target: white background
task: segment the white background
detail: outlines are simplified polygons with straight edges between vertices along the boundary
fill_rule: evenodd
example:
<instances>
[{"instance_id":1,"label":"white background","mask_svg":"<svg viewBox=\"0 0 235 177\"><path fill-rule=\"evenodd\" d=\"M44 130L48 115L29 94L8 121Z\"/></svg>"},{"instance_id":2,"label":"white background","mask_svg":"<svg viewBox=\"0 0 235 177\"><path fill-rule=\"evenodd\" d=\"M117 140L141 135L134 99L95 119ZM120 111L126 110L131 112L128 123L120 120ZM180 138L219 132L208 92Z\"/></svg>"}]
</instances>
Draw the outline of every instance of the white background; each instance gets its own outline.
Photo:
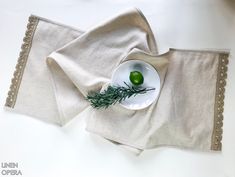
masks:
<instances>
[{"instance_id":1,"label":"white background","mask_svg":"<svg viewBox=\"0 0 235 177\"><path fill-rule=\"evenodd\" d=\"M226 89L223 153L206 153L170 148L161 148L147 151L138 157L97 136L85 131L85 120L83 116L78 117L63 128L48 124L29 117L0 110L0 162L18 162L24 177L62 177L66 176L74 177L168 177L235 177L235 85L235 63L233 55L235 54L235 1L231 0L135 0L65 0L40 0L36 1L24 0L0 0L0 105L4 105L11 78L13 73L26 27L27 19L31 13L85 30L98 22L102 21L129 7L137 7L141 9L150 23L156 37L160 51L164 53L169 47L176 48L184 48L201 49L210 48L231 49L232 56L230 60L228 82Z\"/></svg>"}]
</instances>

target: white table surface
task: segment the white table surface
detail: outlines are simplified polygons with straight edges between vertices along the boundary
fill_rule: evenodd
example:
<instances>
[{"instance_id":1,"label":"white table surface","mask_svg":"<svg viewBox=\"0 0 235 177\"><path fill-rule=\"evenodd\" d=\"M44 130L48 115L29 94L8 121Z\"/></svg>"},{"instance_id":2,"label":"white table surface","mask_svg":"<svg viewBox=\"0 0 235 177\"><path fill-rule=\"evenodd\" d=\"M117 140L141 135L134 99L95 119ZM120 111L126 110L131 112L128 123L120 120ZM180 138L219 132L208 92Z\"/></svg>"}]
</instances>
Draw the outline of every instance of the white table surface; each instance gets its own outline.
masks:
<instances>
[{"instance_id":1,"label":"white table surface","mask_svg":"<svg viewBox=\"0 0 235 177\"><path fill-rule=\"evenodd\" d=\"M147 151L138 157L98 136L85 132L85 120L83 116L78 117L63 128L48 124L33 118L0 110L0 162L18 162L19 168L22 172L24 177L62 177L66 176L74 177L159 177L235 177L235 92L235 63L233 55L235 54L235 0L115 0L46 0L0 0L0 98L0 105L4 105L10 82L18 56L26 27L27 19L31 13L85 30L98 22L116 14L121 10L131 7L137 7L141 9L150 23L156 37L160 51L164 53L169 47L174 48L203 49L208 48L231 49L231 55L227 88L226 92L223 149L222 153L204 153L165 147Z\"/></svg>"}]
</instances>

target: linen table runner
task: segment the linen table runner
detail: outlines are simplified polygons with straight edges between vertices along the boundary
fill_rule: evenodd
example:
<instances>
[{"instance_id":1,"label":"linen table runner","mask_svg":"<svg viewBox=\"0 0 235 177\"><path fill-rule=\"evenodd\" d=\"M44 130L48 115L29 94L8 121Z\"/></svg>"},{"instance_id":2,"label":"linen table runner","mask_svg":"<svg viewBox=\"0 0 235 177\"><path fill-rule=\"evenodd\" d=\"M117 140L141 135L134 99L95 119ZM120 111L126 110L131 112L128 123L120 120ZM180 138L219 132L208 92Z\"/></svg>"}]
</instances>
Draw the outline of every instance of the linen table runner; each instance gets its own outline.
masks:
<instances>
[{"instance_id":1,"label":"linen table runner","mask_svg":"<svg viewBox=\"0 0 235 177\"><path fill-rule=\"evenodd\" d=\"M229 53L225 51L187 50L171 49L167 52L159 55L153 33L144 15L138 9L130 9L84 32L80 30L36 16L30 16L23 44L5 106L16 112L25 114L53 124L64 125L83 111L87 109L86 113L87 123L87 130L115 142L140 150L154 148L165 145L202 150L221 150L222 128L225 83ZM133 59L143 60L153 65L159 73L161 81L161 90L158 98L150 107L137 111L129 110L118 105L102 110L96 110L91 107L85 98L89 91L100 90L109 84L112 72L120 63Z\"/></svg>"}]
</instances>

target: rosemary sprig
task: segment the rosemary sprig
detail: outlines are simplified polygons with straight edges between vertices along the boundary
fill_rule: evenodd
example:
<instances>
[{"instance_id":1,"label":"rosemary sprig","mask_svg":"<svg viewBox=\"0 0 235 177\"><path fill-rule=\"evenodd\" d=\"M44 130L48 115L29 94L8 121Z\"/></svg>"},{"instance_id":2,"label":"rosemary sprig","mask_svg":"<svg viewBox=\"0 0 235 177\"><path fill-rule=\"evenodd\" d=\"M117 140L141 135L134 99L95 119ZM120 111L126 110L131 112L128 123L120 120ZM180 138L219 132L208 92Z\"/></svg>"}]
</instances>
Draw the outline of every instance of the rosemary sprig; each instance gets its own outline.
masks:
<instances>
[{"instance_id":1,"label":"rosemary sprig","mask_svg":"<svg viewBox=\"0 0 235 177\"><path fill-rule=\"evenodd\" d=\"M86 98L91 104L92 107L97 109L104 108L108 108L108 107L117 103L119 103L127 98L130 98L131 96L135 96L138 94L143 94L149 91L154 90L156 89L154 88L147 88L131 86L124 82L127 87L119 86L108 86L108 87L105 91L101 92L89 92Z\"/></svg>"}]
</instances>

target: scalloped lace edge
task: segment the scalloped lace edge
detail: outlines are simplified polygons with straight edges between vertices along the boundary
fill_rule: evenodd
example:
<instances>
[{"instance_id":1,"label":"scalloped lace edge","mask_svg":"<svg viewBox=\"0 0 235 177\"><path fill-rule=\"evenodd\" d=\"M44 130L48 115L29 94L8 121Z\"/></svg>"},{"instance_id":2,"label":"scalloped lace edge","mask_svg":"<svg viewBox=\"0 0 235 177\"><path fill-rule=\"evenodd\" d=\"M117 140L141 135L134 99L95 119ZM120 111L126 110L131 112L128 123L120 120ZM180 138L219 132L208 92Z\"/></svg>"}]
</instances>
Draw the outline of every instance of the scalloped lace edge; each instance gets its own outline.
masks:
<instances>
[{"instance_id":1,"label":"scalloped lace edge","mask_svg":"<svg viewBox=\"0 0 235 177\"><path fill-rule=\"evenodd\" d=\"M5 106L12 108L14 108L16 101L18 92L23 75L24 71L27 61L30 51L32 44L33 37L39 20L38 18L32 15L31 15L28 20L27 29L25 33L25 37L23 39L23 43L21 47L21 51L19 56L18 61L15 68L15 72L14 72L7 98L6 99Z\"/></svg>"}]
</instances>

